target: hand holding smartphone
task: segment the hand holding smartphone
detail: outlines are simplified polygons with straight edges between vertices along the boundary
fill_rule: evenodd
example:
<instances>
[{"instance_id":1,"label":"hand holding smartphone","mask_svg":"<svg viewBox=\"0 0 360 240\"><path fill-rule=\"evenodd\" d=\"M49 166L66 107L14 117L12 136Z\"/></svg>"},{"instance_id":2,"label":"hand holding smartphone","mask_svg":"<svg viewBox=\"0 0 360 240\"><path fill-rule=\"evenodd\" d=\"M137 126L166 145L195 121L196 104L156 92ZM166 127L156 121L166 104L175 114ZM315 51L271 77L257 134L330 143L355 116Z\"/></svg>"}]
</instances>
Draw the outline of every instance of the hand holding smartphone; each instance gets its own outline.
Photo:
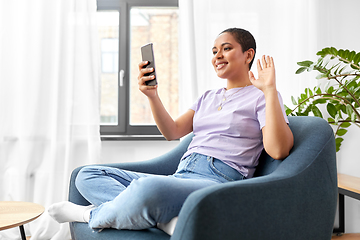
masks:
<instances>
[{"instance_id":1,"label":"hand holding smartphone","mask_svg":"<svg viewBox=\"0 0 360 240\"><path fill-rule=\"evenodd\" d=\"M152 80L146 81L145 84L149 86L153 86L157 85L156 75L155 68L155 64L153 50L153 44L151 43L149 43L141 47L142 59L144 61L148 61L148 64L143 67L146 68L153 68L154 70L153 72L144 74L144 76L150 76L154 75L156 77Z\"/></svg>"}]
</instances>

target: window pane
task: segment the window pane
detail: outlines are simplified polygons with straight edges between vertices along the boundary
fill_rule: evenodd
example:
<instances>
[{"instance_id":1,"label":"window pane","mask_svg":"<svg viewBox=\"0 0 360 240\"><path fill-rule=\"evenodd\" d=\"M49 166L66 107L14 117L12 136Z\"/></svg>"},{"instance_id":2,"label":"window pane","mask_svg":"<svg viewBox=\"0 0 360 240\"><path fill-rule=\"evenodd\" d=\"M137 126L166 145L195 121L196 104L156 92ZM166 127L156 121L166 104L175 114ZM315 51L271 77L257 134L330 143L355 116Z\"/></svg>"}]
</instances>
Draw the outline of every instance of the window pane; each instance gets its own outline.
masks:
<instances>
[{"instance_id":1,"label":"window pane","mask_svg":"<svg viewBox=\"0 0 360 240\"><path fill-rule=\"evenodd\" d=\"M178 8L140 7L133 7L130 14L131 20L131 49L130 95L130 125L155 125L147 98L138 89L137 79L138 73L138 64L142 61L140 47L152 41L154 51L157 79L159 85L158 90L159 94L164 105L172 117L176 118L178 115Z\"/></svg>"},{"instance_id":2,"label":"window pane","mask_svg":"<svg viewBox=\"0 0 360 240\"><path fill-rule=\"evenodd\" d=\"M97 11L97 16L99 37L101 60L101 79L100 86L101 90L100 103L100 123L103 125L118 125L118 74L119 30L119 12L115 11Z\"/></svg>"}]
</instances>

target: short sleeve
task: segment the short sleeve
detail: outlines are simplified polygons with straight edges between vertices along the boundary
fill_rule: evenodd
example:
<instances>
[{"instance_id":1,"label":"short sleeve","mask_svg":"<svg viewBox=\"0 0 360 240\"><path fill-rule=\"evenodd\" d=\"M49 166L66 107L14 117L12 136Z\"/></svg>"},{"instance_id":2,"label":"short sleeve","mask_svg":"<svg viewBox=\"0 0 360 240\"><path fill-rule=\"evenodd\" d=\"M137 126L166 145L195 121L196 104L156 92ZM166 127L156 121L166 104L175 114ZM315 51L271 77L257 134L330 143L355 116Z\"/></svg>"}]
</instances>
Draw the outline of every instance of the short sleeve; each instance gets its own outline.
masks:
<instances>
[{"instance_id":1,"label":"short sleeve","mask_svg":"<svg viewBox=\"0 0 360 240\"><path fill-rule=\"evenodd\" d=\"M207 92L206 93L199 97L190 108L190 109L195 111L196 112L197 112L200 106L203 101L204 97L205 96Z\"/></svg>"}]
</instances>

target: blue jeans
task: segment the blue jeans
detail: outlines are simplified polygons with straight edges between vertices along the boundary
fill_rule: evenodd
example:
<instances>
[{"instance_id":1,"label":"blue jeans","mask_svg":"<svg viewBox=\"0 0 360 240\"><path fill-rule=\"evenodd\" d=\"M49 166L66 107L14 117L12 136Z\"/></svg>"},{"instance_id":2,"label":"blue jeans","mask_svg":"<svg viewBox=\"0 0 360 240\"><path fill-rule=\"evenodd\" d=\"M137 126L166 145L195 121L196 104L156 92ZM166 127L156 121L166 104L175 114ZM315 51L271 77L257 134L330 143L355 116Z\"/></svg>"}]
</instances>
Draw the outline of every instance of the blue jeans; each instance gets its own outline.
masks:
<instances>
[{"instance_id":1,"label":"blue jeans","mask_svg":"<svg viewBox=\"0 0 360 240\"><path fill-rule=\"evenodd\" d=\"M115 168L98 166L92 166L84 167L78 174L75 184L80 193L92 204L97 207L91 211L89 225L90 228L142 229L156 226L157 223L166 223L178 215L183 204L189 194L199 189L217 184L244 179L244 176L234 169L217 159L203 155L194 153L181 161L176 172L172 175L168 176L154 175L123 170Z\"/></svg>"}]
</instances>

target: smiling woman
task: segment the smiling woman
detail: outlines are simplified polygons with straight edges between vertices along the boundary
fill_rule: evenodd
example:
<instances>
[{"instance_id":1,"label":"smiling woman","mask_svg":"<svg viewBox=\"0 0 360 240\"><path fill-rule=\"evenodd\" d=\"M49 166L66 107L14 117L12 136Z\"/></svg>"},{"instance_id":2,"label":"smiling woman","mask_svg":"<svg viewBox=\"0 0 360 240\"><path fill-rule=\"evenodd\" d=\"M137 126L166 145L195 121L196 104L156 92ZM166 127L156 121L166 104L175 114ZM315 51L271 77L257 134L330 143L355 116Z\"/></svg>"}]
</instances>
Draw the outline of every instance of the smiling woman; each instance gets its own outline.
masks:
<instances>
[{"instance_id":1,"label":"smiling woman","mask_svg":"<svg viewBox=\"0 0 360 240\"><path fill-rule=\"evenodd\" d=\"M61 202L51 206L49 212L53 218L59 222L87 222L90 228L109 228L138 230L158 226L171 235L173 230L166 227L169 223L172 227L186 198L193 192L206 187L253 177L261 153L264 148L274 159L283 159L288 155L293 143L293 137L282 104L281 98L276 89L274 64L272 58L264 56L257 64L259 75L257 80L248 68L256 52L252 47L243 52L243 46L233 36L233 32L243 32L247 38L253 38L249 32L242 29L233 29L222 32L215 40L213 63L218 76L227 80L227 88L207 91L182 115L174 120L163 105L158 92L161 85L150 86L145 83L154 77L148 74L155 70L143 67L148 64L147 60L138 64L138 88L147 97L157 126L166 139L170 140L182 137L193 131L194 136L182 158L175 173L169 176L152 175L110 167L83 167L77 176L75 184L82 196L93 205L87 206L76 205L70 202Z\"/></svg>"}]
</instances>

